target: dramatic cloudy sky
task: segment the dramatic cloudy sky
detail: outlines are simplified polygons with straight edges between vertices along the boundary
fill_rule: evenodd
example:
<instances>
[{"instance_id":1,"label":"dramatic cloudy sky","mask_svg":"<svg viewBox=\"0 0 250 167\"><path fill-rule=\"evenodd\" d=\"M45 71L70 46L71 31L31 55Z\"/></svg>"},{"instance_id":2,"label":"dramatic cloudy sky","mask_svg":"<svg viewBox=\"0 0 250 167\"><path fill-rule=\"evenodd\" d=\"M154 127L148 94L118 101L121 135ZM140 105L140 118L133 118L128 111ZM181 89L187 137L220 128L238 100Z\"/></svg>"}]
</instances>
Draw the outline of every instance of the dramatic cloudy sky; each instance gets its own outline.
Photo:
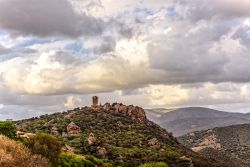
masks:
<instances>
[{"instance_id":1,"label":"dramatic cloudy sky","mask_svg":"<svg viewBox=\"0 0 250 167\"><path fill-rule=\"evenodd\" d=\"M17 119L48 113L66 110L78 106L90 105L92 95L99 95L102 103L108 101L139 105L145 107L164 107L203 106L235 112L250 112L250 0L221 0L74 0L0 0L0 119L12 118Z\"/></svg>"}]
</instances>

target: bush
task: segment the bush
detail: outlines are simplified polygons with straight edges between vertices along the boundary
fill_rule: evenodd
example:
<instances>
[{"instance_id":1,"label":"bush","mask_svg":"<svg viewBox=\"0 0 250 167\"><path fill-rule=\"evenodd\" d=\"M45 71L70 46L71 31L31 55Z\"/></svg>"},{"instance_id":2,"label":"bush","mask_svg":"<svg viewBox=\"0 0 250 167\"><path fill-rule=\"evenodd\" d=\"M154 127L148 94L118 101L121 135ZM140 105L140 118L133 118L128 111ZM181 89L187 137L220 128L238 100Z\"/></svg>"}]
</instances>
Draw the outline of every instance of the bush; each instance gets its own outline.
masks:
<instances>
[{"instance_id":1,"label":"bush","mask_svg":"<svg viewBox=\"0 0 250 167\"><path fill-rule=\"evenodd\" d=\"M33 153L35 154L39 154L43 156L48 158L53 164L56 164L57 162L58 154L59 156L62 145L55 137L49 134L41 133L39 133L27 140L25 144L26 144L28 148L30 148Z\"/></svg>"},{"instance_id":2,"label":"bush","mask_svg":"<svg viewBox=\"0 0 250 167\"><path fill-rule=\"evenodd\" d=\"M58 158L58 167L89 167L102 166L102 161L94 157L90 158L89 157L85 157L68 153L62 151Z\"/></svg>"},{"instance_id":3,"label":"bush","mask_svg":"<svg viewBox=\"0 0 250 167\"><path fill-rule=\"evenodd\" d=\"M16 141L12 140L0 135L0 166L3 167L47 167L51 167L51 165L47 159L39 155L33 155L30 151L30 150L20 143Z\"/></svg>"},{"instance_id":4,"label":"bush","mask_svg":"<svg viewBox=\"0 0 250 167\"><path fill-rule=\"evenodd\" d=\"M63 152L59 155L58 160L58 167L79 167L84 166L86 165L84 160L85 159L79 156L77 156L64 152Z\"/></svg>"},{"instance_id":5,"label":"bush","mask_svg":"<svg viewBox=\"0 0 250 167\"><path fill-rule=\"evenodd\" d=\"M154 163L146 163L139 166L140 167L168 167L168 165L166 163L162 162L158 162Z\"/></svg>"},{"instance_id":6,"label":"bush","mask_svg":"<svg viewBox=\"0 0 250 167\"><path fill-rule=\"evenodd\" d=\"M16 134L16 129L13 123L11 122L0 121L0 134L1 134L8 137L13 139L17 137Z\"/></svg>"}]
</instances>

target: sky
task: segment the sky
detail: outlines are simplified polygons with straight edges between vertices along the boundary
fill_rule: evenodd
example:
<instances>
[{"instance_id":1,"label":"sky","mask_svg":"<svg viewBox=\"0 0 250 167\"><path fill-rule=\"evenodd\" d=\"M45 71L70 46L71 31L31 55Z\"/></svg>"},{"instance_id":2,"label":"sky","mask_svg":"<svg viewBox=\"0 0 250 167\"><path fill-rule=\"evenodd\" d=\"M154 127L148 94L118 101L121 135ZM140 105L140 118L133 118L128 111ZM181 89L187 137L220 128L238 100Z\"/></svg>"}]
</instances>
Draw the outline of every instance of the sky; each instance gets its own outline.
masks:
<instances>
[{"instance_id":1,"label":"sky","mask_svg":"<svg viewBox=\"0 0 250 167\"><path fill-rule=\"evenodd\" d=\"M250 0L219 0L127 0L121 1L111 0L0 0L0 119L19 119L66 110L91 104L91 96L98 95L101 103L110 102L121 102L125 104L132 104L148 108L154 108L163 107L168 108L192 106L202 106L232 112L250 112Z\"/></svg>"}]
</instances>

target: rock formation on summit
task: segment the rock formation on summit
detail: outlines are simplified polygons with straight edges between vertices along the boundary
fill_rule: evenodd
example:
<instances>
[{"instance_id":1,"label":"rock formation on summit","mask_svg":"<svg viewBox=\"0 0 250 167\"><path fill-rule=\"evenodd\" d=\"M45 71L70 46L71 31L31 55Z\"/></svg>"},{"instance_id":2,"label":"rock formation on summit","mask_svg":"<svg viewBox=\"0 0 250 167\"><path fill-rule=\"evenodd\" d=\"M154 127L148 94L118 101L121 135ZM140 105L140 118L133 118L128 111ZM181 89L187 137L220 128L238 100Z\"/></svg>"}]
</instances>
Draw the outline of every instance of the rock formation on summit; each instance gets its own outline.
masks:
<instances>
[{"instance_id":1,"label":"rock formation on summit","mask_svg":"<svg viewBox=\"0 0 250 167\"><path fill-rule=\"evenodd\" d=\"M106 103L103 105L98 105L98 98L97 96L93 96L93 100L92 109L97 112L106 111L106 112L110 112L114 111L120 113L121 113L132 118L134 120L138 120L140 122L144 122L146 119L146 115L144 111L141 107L130 105L128 106L121 103L114 103L111 105L110 103Z\"/></svg>"},{"instance_id":2,"label":"rock formation on summit","mask_svg":"<svg viewBox=\"0 0 250 167\"><path fill-rule=\"evenodd\" d=\"M145 121L146 119L146 115L143 109L137 106L130 105L128 106L124 105L121 103L114 103L113 102L111 110L112 109L113 109L117 112L122 113L132 118L133 119L137 120L141 122Z\"/></svg>"}]
</instances>

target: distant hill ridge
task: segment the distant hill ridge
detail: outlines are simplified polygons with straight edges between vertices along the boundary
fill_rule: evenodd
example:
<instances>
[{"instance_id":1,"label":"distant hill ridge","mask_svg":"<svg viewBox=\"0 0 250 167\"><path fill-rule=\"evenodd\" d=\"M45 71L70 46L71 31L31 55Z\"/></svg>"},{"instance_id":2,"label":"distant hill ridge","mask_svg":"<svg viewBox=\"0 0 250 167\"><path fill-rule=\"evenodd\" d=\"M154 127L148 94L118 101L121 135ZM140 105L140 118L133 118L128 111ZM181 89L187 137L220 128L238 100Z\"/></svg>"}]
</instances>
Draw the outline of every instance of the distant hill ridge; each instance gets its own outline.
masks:
<instances>
[{"instance_id":1,"label":"distant hill ridge","mask_svg":"<svg viewBox=\"0 0 250 167\"><path fill-rule=\"evenodd\" d=\"M250 114L236 113L225 112L207 108L197 107L186 107L188 108L167 109L149 109L145 110L147 115L148 119L156 123L162 127L168 129L168 131L172 132L176 136L180 136L190 132L195 131L203 130L216 127L221 127L230 125L239 124L250 123Z\"/></svg>"}]
</instances>

